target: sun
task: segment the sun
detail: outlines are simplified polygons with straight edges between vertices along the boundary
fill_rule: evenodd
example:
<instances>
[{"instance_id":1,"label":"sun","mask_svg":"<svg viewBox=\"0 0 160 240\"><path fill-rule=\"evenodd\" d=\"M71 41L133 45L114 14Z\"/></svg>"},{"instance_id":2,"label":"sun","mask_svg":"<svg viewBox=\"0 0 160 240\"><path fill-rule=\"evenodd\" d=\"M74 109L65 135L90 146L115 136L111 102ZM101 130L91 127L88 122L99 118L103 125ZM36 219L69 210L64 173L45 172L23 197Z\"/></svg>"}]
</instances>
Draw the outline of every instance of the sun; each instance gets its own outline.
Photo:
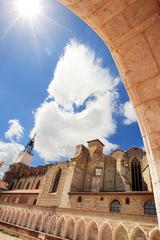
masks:
<instances>
[{"instance_id":1,"label":"sun","mask_svg":"<svg viewBox=\"0 0 160 240\"><path fill-rule=\"evenodd\" d=\"M41 12L41 7L40 0L17 0L16 3L16 7L20 15L21 16L29 18L37 17Z\"/></svg>"}]
</instances>

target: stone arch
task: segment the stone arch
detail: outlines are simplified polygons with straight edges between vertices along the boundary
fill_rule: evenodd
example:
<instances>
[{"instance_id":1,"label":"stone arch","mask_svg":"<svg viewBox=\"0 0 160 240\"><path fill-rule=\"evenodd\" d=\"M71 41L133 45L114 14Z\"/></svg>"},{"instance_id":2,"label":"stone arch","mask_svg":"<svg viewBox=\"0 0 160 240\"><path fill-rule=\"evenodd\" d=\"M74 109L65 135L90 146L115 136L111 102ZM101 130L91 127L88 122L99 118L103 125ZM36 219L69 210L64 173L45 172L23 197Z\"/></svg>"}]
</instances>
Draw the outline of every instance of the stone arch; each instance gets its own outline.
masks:
<instances>
[{"instance_id":1,"label":"stone arch","mask_svg":"<svg viewBox=\"0 0 160 240\"><path fill-rule=\"evenodd\" d=\"M49 234L54 234L56 226L56 216L54 216L49 220L49 224L48 224L46 232Z\"/></svg>"},{"instance_id":2,"label":"stone arch","mask_svg":"<svg viewBox=\"0 0 160 240\"><path fill-rule=\"evenodd\" d=\"M1 220L4 210L4 208L0 208L0 220Z\"/></svg>"},{"instance_id":3,"label":"stone arch","mask_svg":"<svg viewBox=\"0 0 160 240\"><path fill-rule=\"evenodd\" d=\"M80 219L77 223L75 229L75 240L84 240L85 239L86 229L86 224L84 220L82 219Z\"/></svg>"},{"instance_id":4,"label":"stone arch","mask_svg":"<svg viewBox=\"0 0 160 240\"><path fill-rule=\"evenodd\" d=\"M5 207L3 208L2 209L2 213L0 217L0 220L3 221L6 215L6 211L7 211Z\"/></svg>"},{"instance_id":5,"label":"stone arch","mask_svg":"<svg viewBox=\"0 0 160 240\"><path fill-rule=\"evenodd\" d=\"M36 230L35 229L36 224L37 220L37 216L36 213L31 213L28 223L27 227L30 229Z\"/></svg>"},{"instance_id":6,"label":"stone arch","mask_svg":"<svg viewBox=\"0 0 160 240\"><path fill-rule=\"evenodd\" d=\"M149 240L159 240L160 238L160 230L157 228L156 228L152 230L149 235Z\"/></svg>"},{"instance_id":7,"label":"stone arch","mask_svg":"<svg viewBox=\"0 0 160 240\"><path fill-rule=\"evenodd\" d=\"M27 227L28 227L31 214L31 212L29 211L27 211L22 222L22 225L20 226Z\"/></svg>"},{"instance_id":8,"label":"stone arch","mask_svg":"<svg viewBox=\"0 0 160 240\"><path fill-rule=\"evenodd\" d=\"M3 221L5 222L5 220L7 217L8 212L8 208L6 208L6 209Z\"/></svg>"},{"instance_id":9,"label":"stone arch","mask_svg":"<svg viewBox=\"0 0 160 240\"><path fill-rule=\"evenodd\" d=\"M8 222L11 212L12 209L10 208L8 208L6 214L5 218L4 219L5 222Z\"/></svg>"},{"instance_id":10,"label":"stone arch","mask_svg":"<svg viewBox=\"0 0 160 240\"><path fill-rule=\"evenodd\" d=\"M22 226L23 220L25 216L25 211L26 210L22 209L19 216L17 223L17 225Z\"/></svg>"},{"instance_id":11,"label":"stone arch","mask_svg":"<svg viewBox=\"0 0 160 240\"><path fill-rule=\"evenodd\" d=\"M66 222L66 220L64 216L63 216L61 217L60 217L57 223L56 230L56 231L55 235L58 236L63 237L64 235L65 228Z\"/></svg>"},{"instance_id":12,"label":"stone arch","mask_svg":"<svg viewBox=\"0 0 160 240\"><path fill-rule=\"evenodd\" d=\"M43 218L43 220L42 225L40 231L41 229L41 231L46 233L47 231L48 225L50 218L48 214L46 214Z\"/></svg>"},{"instance_id":13,"label":"stone arch","mask_svg":"<svg viewBox=\"0 0 160 240\"><path fill-rule=\"evenodd\" d=\"M43 217L42 213L40 213L38 214L36 219L38 220L36 220L35 229L37 231L41 231L42 226L43 222Z\"/></svg>"},{"instance_id":14,"label":"stone arch","mask_svg":"<svg viewBox=\"0 0 160 240\"><path fill-rule=\"evenodd\" d=\"M16 209L15 212L15 213L12 223L16 225L20 214L20 209Z\"/></svg>"},{"instance_id":15,"label":"stone arch","mask_svg":"<svg viewBox=\"0 0 160 240\"><path fill-rule=\"evenodd\" d=\"M74 233L75 229L75 220L72 216L67 222L66 225L65 234L65 238L72 240L73 240Z\"/></svg>"},{"instance_id":16,"label":"stone arch","mask_svg":"<svg viewBox=\"0 0 160 240\"><path fill-rule=\"evenodd\" d=\"M134 227L130 234L130 240L137 240L138 239L143 240L147 240L147 239L146 235L144 231L140 226L135 226L137 227Z\"/></svg>"},{"instance_id":17,"label":"stone arch","mask_svg":"<svg viewBox=\"0 0 160 240\"><path fill-rule=\"evenodd\" d=\"M14 215L15 210L16 209L12 208L10 214L8 221L10 223L12 223Z\"/></svg>"},{"instance_id":18,"label":"stone arch","mask_svg":"<svg viewBox=\"0 0 160 240\"><path fill-rule=\"evenodd\" d=\"M117 0L108 1L96 0L98 1L80 0L58 0L87 23L102 39L109 48L118 68L137 115L138 122L141 130L148 158L157 210L159 223L160 223L160 205L158 204L160 197L160 191L156 190L160 188L160 184L158 180L160 177L160 167L159 163L160 153L160 147L157 143L159 138L160 126L159 124L160 120L160 93L159 88L160 68L160 56L159 52L160 40L160 22L158 16L160 9L159 1L155 0L149 1L115 1Z\"/></svg>"},{"instance_id":19,"label":"stone arch","mask_svg":"<svg viewBox=\"0 0 160 240\"><path fill-rule=\"evenodd\" d=\"M1 208L0 215L0 221L2 221L5 209L3 208Z\"/></svg>"},{"instance_id":20,"label":"stone arch","mask_svg":"<svg viewBox=\"0 0 160 240\"><path fill-rule=\"evenodd\" d=\"M99 235L98 239L101 240L107 240L105 239L109 240L112 240L112 229L109 223L104 223L100 226L99 231Z\"/></svg>"},{"instance_id":21,"label":"stone arch","mask_svg":"<svg viewBox=\"0 0 160 240\"><path fill-rule=\"evenodd\" d=\"M98 238L98 227L97 223L93 220L87 225L86 234L86 240L97 240Z\"/></svg>"},{"instance_id":22,"label":"stone arch","mask_svg":"<svg viewBox=\"0 0 160 240\"><path fill-rule=\"evenodd\" d=\"M123 239L128 240L129 240L129 238L126 227L122 224L120 224L115 228L113 240L125 240Z\"/></svg>"}]
</instances>

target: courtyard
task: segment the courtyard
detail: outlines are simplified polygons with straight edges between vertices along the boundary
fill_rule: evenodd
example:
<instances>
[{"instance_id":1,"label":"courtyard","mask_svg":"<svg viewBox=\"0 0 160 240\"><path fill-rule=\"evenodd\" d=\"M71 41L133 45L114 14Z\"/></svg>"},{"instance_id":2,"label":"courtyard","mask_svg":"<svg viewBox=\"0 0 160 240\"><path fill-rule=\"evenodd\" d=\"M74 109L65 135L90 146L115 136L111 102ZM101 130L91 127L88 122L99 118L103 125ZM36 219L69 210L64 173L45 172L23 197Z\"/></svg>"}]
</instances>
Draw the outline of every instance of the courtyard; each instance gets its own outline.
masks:
<instances>
[{"instance_id":1,"label":"courtyard","mask_svg":"<svg viewBox=\"0 0 160 240\"><path fill-rule=\"evenodd\" d=\"M9 235L2 232L0 232L0 239L3 240L1 239L6 240L17 240L21 238L14 237Z\"/></svg>"}]
</instances>

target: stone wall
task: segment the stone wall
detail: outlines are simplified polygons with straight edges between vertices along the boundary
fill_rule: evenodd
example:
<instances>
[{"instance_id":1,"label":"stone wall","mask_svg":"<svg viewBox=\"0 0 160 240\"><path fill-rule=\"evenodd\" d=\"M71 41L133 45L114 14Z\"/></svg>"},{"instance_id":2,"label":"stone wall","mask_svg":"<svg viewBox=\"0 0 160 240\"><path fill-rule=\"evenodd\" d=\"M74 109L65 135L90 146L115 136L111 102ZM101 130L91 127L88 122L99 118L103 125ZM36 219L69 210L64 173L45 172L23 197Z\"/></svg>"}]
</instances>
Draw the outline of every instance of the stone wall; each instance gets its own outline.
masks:
<instances>
[{"instance_id":1,"label":"stone wall","mask_svg":"<svg viewBox=\"0 0 160 240\"><path fill-rule=\"evenodd\" d=\"M10 203L19 204L32 205L36 204L39 192L35 193L36 192L31 193L33 192L26 192L24 193L23 191L19 191L19 193L17 192L11 192L7 191L5 192L1 192L0 197L0 203Z\"/></svg>"},{"instance_id":2,"label":"stone wall","mask_svg":"<svg viewBox=\"0 0 160 240\"><path fill-rule=\"evenodd\" d=\"M93 210L102 211L107 213L111 213L110 208L111 204L114 200L118 200L120 204L120 212L117 214L122 215L127 214L129 219L130 214L131 215L140 215L144 217L144 204L149 200L154 198L153 194L148 192L143 192L139 193L133 192L129 192L125 193L125 192L121 193L121 192L117 193L111 192L113 193L87 193L81 192L83 193L69 193L70 199L70 207L73 208Z\"/></svg>"}]
</instances>

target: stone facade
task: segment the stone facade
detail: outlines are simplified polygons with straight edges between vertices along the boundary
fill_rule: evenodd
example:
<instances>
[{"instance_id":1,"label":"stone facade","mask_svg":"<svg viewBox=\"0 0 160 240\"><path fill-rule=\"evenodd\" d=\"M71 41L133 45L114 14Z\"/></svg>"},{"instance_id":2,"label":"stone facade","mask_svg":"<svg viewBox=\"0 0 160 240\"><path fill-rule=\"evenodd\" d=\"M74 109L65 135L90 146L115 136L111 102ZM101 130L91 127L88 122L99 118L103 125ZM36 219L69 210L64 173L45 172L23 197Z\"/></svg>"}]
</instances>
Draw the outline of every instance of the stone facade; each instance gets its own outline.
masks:
<instances>
[{"instance_id":1,"label":"stone facade","mask_svg":"<svg viewBox=\"0 0 160 240\"><path fill-rule=\"evenodd\" d=\"M103 240L107 239L114 240L135 240L139 239L144 240L158 240L155 237L160 235L160 233L157 229L157 219L148 164L145 151L139 148L134 147L126 151L116 150L109 155L103 154L103 144L97 139L88 142L88 147L81 145L77 146L74 157L69 161L61 163L49 164L45 166L29 167L23 163L16 163L11 166L4 176L3 180L9 183L9 190L0 192L0 227L7 223L7 226L18 226L17 231L26 232L26 234L37 234L36 236L42 236L47 239L56 239L57 236L60 239L89 240Z\"/></svg>"}]
</instances>

